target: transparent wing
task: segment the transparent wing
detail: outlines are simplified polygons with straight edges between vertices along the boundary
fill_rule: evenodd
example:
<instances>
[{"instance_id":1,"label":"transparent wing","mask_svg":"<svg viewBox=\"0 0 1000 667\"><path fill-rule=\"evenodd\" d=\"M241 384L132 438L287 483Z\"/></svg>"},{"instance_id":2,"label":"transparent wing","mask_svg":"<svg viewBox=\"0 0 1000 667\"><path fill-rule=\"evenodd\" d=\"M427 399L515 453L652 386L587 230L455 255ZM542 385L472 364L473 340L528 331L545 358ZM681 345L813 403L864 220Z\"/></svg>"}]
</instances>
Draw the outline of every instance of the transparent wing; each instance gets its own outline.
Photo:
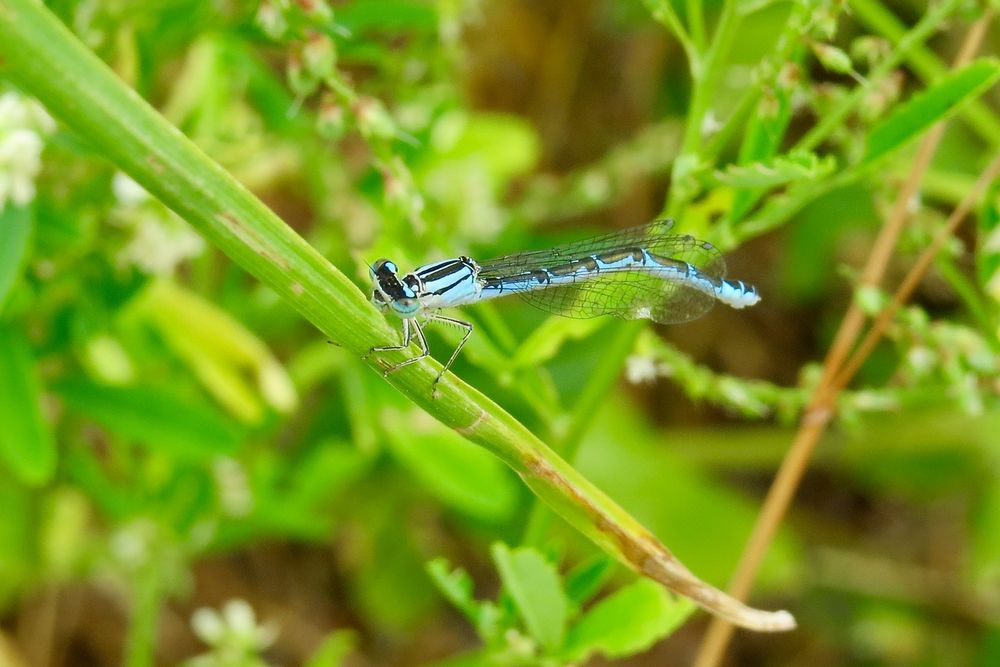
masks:
<instances>
[{"instance_id":1,"label":"transparent wing","mask_svg":"<svg viewBox=\"0 0 1000 667\"><path fill-rule=\"evenodd\" d=\"M539 290L512 290L528 303L540 309L567 317L582 318L610 315L626 319L650 319L663 323L674 323L692 320L704 315L714 304L714 298L679 281L674 281L634 268L627 268L611 271L602 270L597 276L582 278L574 284L555 286ZM692 264L708 277L723 278L725 274L725 262L718 250L712 245L689 236L668 234L674 223L670 219L661 221L543 250L510 255L480 263L479 278L500 278L553 267L575 260L620 249L639 247L658 255Z\"/></svg>"}]
</instances>

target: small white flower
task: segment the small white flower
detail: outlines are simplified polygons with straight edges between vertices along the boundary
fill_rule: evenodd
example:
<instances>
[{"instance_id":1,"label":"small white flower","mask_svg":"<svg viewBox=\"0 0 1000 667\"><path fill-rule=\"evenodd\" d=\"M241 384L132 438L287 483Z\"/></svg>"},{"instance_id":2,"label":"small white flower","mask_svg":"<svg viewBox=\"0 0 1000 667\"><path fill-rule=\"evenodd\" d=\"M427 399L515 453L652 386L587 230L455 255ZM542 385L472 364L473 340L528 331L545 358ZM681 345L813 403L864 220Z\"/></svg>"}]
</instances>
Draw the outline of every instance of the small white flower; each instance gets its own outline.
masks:
<instances>
[{"instance_id":1,"label":"small white flower","mask_svg":"<svg viewBox=\"0 0 1000 667\"><path fill-rule=\"evenodd\" d=\"M908 363L913 370L919 374L926 374L932 369L937 360L936 354L928 347L921 345L916 345L908 351L906 357Z\"/></svg>"},{"instance_id":2,"label":"small white flower","mask_svg":"<svg viewBox=\"0 0 1000 667\"><path fill-rule=\"evenodd\" d=\"M706 138L711 136L718 132L723 126L723 125L712 110L708 110L708 112L704 115L701 126L701 135Z\"/></svg>"},{"instance_id":3,"label":"small white flower","mask_svg":"<svg viewBox=\"0 0 1000 667\"><path fill-rule=\"evenodd\" d=\"M249 515L253 508L253 497L245 470L236 460L229 458L220 458L213 464L213 471L219 494L220 503L224 512L229 516L240 517Z\"/></svg>"},{"instance_id":4,"label":"small white flower","mask_svg":"<svg viewBox=\"0 0 1000 667\"><path fill-rule=\"evenodd\" d=\"M625 374L627 381L633 384L640 384L653 382L658 377L658 368L655 359L646 356L636 355L630 355L626 361Z\"/></svg>"},{"instance_id":5,"label":"small white flower","mask_svg":"<svg viewBox=\"0 0 1000 667\"><path fill-rule=\"evenodd\" d=\"M870 412L883 412L895 410L899 408L899 401L894 395L883 392L864 390L856 392L853 396L853 406L857 409Z\"/></svg>"},{"instance_id":6,"label":"small white flower","mask_svg":"<svg viewBox=\"0 0 1000 667\"><path fill-rule=\"evenodd\" d=\"M156 525L147 519L140 518L125 525L116 530L110 537L109 544L111 552L119 562L131 569L137 569L147 563L151 555L156 533Z\"/></svg>"},{"instance_id":7,"label":"small white flower","mask_svg":"<svg viewBox=\"0 0 1000 667\"><path fill-rule=\"evenodd\" d=\"M43 135L51 133L55 128L55 123L38 103L11 92L0 95L0 212L9 200L20 207L30 203L35 197L35 181L41 169L41 154L44 147Z\"/></svg>"},{"instance_id":8,"label":"small white flower","mask_svg":"<svg viewBox=\"0 0 1000 667\"><path fill-rule=\"evenodd\" d=\"M111 186L113 194L118 204L113 221L123 227L131 228L133 236L118 253L117 260L123 266L133 265L149 274L163 276L172 275L178 264L187 259L201 254L205 247L204 240L182 221L151 196L142 186L125 174L119 172L114 175Z\"/></svg>"},{"instance_id":9,"label":"small white flower","mask_svg":"<svg viewBox=\"0 0 1000 667\"><path fill-rule=\"evenodd\" d=\"M4 133L0 129L0 211L8 200L19 206L26 205L35 198L35 180L41 168L40 156L43 145L42 138L35 132L27 129L20 128Z\"/></svg>"},{"instance_id":10,"label":"small white flower","mask_svg":"<svg viewBox=\"0 0 1000 667\"><path fill-rule=\"evenodd\" d=\"M587 171L582 179L581 186L582 192L585 198L588 202L595 203L606 200L611 194L611 185L606 174L595 169Z\"/></svg>"},{"instance_id":11,"label":"small white flower","mask_svg":"<svg viewBox=\"0 0 1000 667\"><path fill-rule=\"evenodd\" d=\"M264 33L273 39L279 39L284 35L288 28L288 24L283 11L278 3L265 1L261 3L256 14L255 21Z\"/></svg>"},{"instance_id":12,"label":"small white flower","mask_svg":"<svg viewBox=\"0 0 1000 667\"><path fill-rule=\"evenodd\" d=\"M149 200L151 195L139 184L127 175L121 172L117 172L113 177L112 182L112 191L115 198L119 204L126 206L136 206Z\"/></svg>"},{"instance_id":13,"label":"small white flower","mask_svg":"<svg viewBox=\"0 0 1000 667\"><path fill-rule=\"evenodd\" d=\"M226 630L225 625L221 617L215 610L207 608L199 608L193 614L191 620L191 626L196 636L208 645L213 646L221 642Z\"/></svg>"},{"instance_id":14,"label":"small white flower","mask_svg":"<svg viewBox=\"0 0 1000 667\"><path fill-rule=\"evenodd\" d=\"M162 276L172 275L177 265L186 259L200 255L205 247L204 240L179 220L151 215L143 215L138 221L134 236L118 254L117 258L120 263L127 265L134 265L147 273Z\"/></svg>"},{"instance_id":15,"label":"small white flower","mask_svg":"<svg viewBox=\"0 0 1000 667\"><path fill-rule=\"evenodd\" d=\"M40 104L30 99L13 92L7 92L0 96L0 128L12 128L17 127L32 128L46 134L53 132L56 126L54 120Z\"/></svg>"},{"instance_id":16,"label":"small white flower","mask_svg":"<svg viewBox=\"0 0 1000 667\"><path fill-rule=\"evenodd\" d=\"M265 650L273 643L277 636L277 628L271 623L258 624L253 608L243 599L232 599L225 603L220 613L212 609L202 608L196 610L191 619L192 629L201 640L215 649L224 649L230 651L231 655L252 654Z\"/></svg>"}]
</instances>

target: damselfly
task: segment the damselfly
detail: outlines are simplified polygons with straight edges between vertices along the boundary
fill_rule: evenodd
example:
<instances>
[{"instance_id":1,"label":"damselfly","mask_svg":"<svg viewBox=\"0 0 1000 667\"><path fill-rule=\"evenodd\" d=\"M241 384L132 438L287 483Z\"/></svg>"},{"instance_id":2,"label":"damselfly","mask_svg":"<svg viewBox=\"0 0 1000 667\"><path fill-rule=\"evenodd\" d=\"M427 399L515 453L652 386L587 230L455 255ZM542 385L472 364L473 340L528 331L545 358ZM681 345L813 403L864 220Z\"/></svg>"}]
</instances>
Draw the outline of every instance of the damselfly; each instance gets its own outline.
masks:
<instances>
[{"instance_id":1,"label":"damselfly","mask_svg":"<svg viewBox=\"0 0 1000 667\"><path fill-rule=\"evenodd\" d=\"M434 321L464 328L465 334L434 381L434 388L454 361L474 329L470 323L442 315L439 310L515 294L533 306L568 317L581 318L610 315L626 319L649 319L662 323L688 322L705 314L717 300L738 309L756 304L760 298L755 288L740 281L725 280L725 260L713 245L690 236L669 234L674 222L666 220L544 250L521 253L482 262L464 256L432 263L400 276L395 262L381 258L370 269L373 282L372 302L384 312L390 312L402 319L402 345L373 347L371 353L407 349L415 338L420 354L385 369L385 375L429 356L429 349L422 325Z\"/></svg>"}]
</instances>

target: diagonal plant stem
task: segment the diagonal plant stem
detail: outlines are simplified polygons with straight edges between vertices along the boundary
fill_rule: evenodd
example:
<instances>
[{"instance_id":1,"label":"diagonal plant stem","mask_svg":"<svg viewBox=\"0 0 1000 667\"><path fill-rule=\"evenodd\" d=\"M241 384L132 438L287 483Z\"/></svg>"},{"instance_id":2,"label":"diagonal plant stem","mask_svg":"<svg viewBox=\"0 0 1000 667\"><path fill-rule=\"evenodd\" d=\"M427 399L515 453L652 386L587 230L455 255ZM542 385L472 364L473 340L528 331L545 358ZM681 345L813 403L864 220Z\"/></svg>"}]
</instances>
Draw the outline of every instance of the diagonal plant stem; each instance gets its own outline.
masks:
<instances>
[{"instance_id":1,"label":"diagonal plant stem","mask_svg":"<svg viewBox=\"0 0 1000 667\"><path fill-rule=\"evenodd\" d=\"M354 355L365 356L373 344L395 341L397 336L361 291L344 275L120 80L38 0L1 0L0 11L0 71L46 105L50 112L104 153L106 157L181 216L243 268L279 294L329 338ZM644 527L539 440L534 434L485 396L451 376L441 385L438 400L431 398L431 384L440 365L426 359L388 377L391 384L441 422L496 455L519 474L527 485L573 526L627 566L732 622L754 630L771 631L794 628L794 620L789 613L754 610L698 579ZM369 366L381 371L378 360L368 357ZM401 361L403 352L384 361Z\"/></svg>"},{"instance_id":2,"label":"diagonal plant stem","mask_svg":"<svg viewBox=\"0 0 1000 667\"><path fill-rule=\"evenodd\" d=\"M986 189L1000 173L1000 155L998 155L977 180L970 192L954 210L944 226L921 254L896 291L890 303L880 311L868 332L831 382L831 391L838 392L850 382L886 331L892 319L916 288L923 277L944 245L952 236Z\"/></svg>"},{"instance_id":3,"label":"diagonal plant stem","mask_svg":"<svg viewBox=\"0 0 1000 667\"><path fill-rule=\"evenodd\" d=\"M590 375L582 392L572 409L569 423L564 430L556 435L554 446L559 455L569 461L573 461L585 436L598 412L601 402L605 400L618 377L624 360L634 348L636 340L645 327L645 322L637 319L621 323L615 337L604 350L600 364ZM530 510L521 543L532 545L541 544L552 522L552 514L536 501Z\"/></svg>"},{"instance_id":4,"label":"diagonal plant stem","mask_svg":"<svg viewBox=\"0 0 1000 667\"><path fill-rule=\"evenodd\" d=\"M776 475L730 585L730 593L742 600L747 596L765 553L791 503L820 438L832 417L836 395L847 383L879 339L892 313L880 317L881 326L876 324L845 368L844 363L864 324L864 314L857 302L852 302L840 326L824 363L822 375L792 443ZM940 141L944 126L943 121L933 128L921 142L914 165L896 200L888 221L881 231L862 273L860 286L877 286L882 280L897 239L908 217L909 205ZM713 667L719 663L733 632L733 625L717 619L710 624L695 663L696 667ZM968 31L954 66L961 67L977 52L994 13L991 9ZM951 233L967 212L966 202L970 208L990 181L1000 163L997 158L951 217L945 231ZM918 261L897 293L897 298L905 299L909 293L902 290L912 281L915 286L939 248L932 244L927 261ZM854 367L850 375L842 373Z\"/></svg>"}]
</instances>

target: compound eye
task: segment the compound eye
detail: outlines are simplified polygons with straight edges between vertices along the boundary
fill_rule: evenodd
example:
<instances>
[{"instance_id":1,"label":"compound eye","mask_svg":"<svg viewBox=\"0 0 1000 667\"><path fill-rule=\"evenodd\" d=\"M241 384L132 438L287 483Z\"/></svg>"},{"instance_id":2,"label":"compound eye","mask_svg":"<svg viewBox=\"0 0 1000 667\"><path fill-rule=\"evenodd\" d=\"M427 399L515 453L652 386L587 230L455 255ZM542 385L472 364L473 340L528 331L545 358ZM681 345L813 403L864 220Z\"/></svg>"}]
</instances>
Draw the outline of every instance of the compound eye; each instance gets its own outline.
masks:
<instances>
[{"instance_id":1,"label":"compound eye","mask_svg":"<svg viewBox=\"0 0 1000 667\"><path fill-rule=\"evenodd\" d=\"M381 258L374 263L372 267L372 272L376 274L383 273L386 271L395 275L398 269L394 262L385 258Z\"/></svg>"}]
</instances>

